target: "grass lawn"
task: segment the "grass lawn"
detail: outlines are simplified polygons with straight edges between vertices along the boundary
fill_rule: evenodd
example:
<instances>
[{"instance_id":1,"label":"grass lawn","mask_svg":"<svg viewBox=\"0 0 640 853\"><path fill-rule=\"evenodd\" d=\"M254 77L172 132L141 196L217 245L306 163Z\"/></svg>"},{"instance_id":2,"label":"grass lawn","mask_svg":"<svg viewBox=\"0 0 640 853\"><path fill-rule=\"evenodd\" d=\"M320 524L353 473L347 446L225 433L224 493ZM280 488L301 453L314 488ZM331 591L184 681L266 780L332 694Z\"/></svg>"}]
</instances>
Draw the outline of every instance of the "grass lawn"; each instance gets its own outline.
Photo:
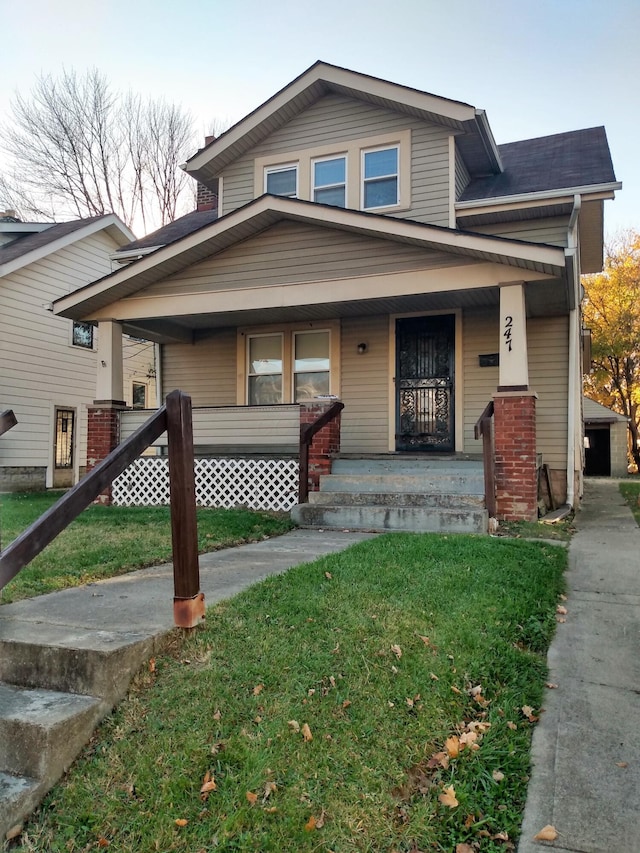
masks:
<instances>
[{"instance_id":1,"label":"grass lawn","mask_svg":"<svg viewBox=\"0 0 640 853\"><path fill-rule=\"evenodd\" d=\"M0 603L6 603L116 575L140 568L171 560L171 527L168 507L132 508L91 505L11 582L0 593ZM198 511L199 551L206 552L283 533L292 527L288 517L245 510L202 509ZM56 501L61 493L39 493L9 494L0 496L0 535L3 548Z\"/></svg>"},{"instance_id":2,"label":"grass lawn","mask_svg":"<svg viewBox=\"0 0 640 853\"><path fill-rule=\"evenodd\" d=\"M639 526L640 526L640 479L634 480L627 480L620 482L619 487L622 495L628 503Z\"/></svg>"},{"instance_id":3,"label":"grass lawn","mask_svg":"<svg viewBox=\"0 0 640 853\"><path fill-rule=\"evenodd\" d=\"M418 853L514 850L526 796L530 741L547 677L545 653L555 627L555 611L563 586L566 549L544 543L486 537L388 534L271 578L208 610L206 625L185 636L175 633L166 649L136 678L129 696L103 725L63 783L52 791L13 850L67 852L110 848L120 853L232 851Z\"/></svg>"}]
</instances>

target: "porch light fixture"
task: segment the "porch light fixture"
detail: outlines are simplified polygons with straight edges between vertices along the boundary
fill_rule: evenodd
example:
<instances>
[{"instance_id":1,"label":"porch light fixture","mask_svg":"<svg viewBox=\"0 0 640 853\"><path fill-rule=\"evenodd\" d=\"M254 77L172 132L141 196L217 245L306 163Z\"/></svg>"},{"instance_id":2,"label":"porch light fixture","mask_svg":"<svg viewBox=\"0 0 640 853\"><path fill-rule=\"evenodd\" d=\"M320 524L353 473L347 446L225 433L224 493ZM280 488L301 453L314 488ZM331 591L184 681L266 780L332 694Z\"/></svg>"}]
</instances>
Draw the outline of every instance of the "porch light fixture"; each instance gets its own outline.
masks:
<instances>
[{"instance_id":1,"label":"porch light fixture","mask_svg":"<svg viewBox=\"0 0 640 853\"><path fill-rule=\"evenodd\" d=\"M358 354L362 355L363 354L367 351L368 347L368 346L366 342L362 342L357 345L357 350Z\"/></svg>"}]
</instances>

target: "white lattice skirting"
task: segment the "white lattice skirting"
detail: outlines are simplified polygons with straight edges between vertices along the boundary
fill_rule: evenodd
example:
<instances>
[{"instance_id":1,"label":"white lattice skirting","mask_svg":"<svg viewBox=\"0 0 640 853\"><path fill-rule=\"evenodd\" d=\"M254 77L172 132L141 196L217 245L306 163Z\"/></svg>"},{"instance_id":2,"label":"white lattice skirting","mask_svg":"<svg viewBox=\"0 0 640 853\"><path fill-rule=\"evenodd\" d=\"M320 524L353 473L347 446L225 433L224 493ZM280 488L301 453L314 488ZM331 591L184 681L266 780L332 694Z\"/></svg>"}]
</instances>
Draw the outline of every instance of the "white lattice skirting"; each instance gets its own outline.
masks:
<instances>
[{"instance_id":1,"label":"white lattice skirting","mask_svg":"<svg viewBox=\"0 0 640 853\"><path fill-rule=\"evenodd\" d=\"M196 501L199 506L229 508L239 506L262 510L287 511L298 503L299 463L294 459L218 459L199 459L195 460ZM112 495L114 504L122 506L145 506L164 505L169 503L168 459L156 457L143 457L136 460L113 483Z\"/></svg>"}]
</instances>

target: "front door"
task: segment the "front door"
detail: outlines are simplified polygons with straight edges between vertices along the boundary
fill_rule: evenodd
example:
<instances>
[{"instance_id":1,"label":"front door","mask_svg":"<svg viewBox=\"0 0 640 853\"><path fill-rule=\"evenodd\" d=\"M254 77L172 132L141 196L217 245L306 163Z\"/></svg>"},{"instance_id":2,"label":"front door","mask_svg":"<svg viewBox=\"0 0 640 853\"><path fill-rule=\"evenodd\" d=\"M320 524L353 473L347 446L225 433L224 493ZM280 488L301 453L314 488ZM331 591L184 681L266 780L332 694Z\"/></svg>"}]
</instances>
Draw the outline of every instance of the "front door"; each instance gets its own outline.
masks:
<instances>
[{"instance_id":1,"label":"front door","mask_svg":"<svg viewBox=\"0 0 640 853\"><path fill-rule=\"evenodd\" d=\"M396 327L396 449L403 451L428 451L451 452L455 449L454 432L454 363L455 315L442 315L397 319Z\"/></svg>"},{"instance_id":2,"label":"front door","mask_svg":"<svg viewBox=\"0 0 640 853\"><path fill-rule=\"evenodd\" d=\"M54 455L53 488L62 488L72 486L74 482L75 419L75 410L70 409L56 408L55 413Z\"/></svg>"}]
</instances>

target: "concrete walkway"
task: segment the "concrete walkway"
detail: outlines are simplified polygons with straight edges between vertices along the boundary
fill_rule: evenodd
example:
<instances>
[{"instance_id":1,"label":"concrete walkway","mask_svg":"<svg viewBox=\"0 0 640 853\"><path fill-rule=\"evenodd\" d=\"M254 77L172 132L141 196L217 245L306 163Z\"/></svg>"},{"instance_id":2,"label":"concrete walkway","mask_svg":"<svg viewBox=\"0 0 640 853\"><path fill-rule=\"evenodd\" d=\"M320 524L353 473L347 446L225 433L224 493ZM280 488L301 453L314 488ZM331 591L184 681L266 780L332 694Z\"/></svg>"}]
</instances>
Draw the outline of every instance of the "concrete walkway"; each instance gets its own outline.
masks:
<instances>
[{"instance_id":1,"label":"concrete walkway","mask_svg":"<svg viewBox=\"0 0 640 853\"><path fill-rule=\"evenodd\" d=\"M540 853L545 847L575 853L633 853L640 849L640 529L619 493L617 480L588 479L582 508L575 519L578 530L570 543L566 623L560 624L549 652L550 681L559 687L545 691L544 711L533 737L533 767L518 853ZM546 825L554 826L559 836L551 845L534 842L533 837Z\"/></svg>"},{"instance_id":2,"label":"concrete walkway","mask_svg":"<svg viewBox=\"0 0 640 853\"><path fill-rule=\"evenodd\" d=\"M0 640L19 632L30 635L34 642L49 632L60 635L56 628L98 631L127 635L132 633L150 638L163 634L173 627L173 565L169 563L110 579L33 598L0 607ZM355 543L371 538L374 534L330 530L320 531L297 529L284 535L263 541L200 555L200 579L206 605L231 597L248 586L273 574L281 573L292 567L344 549Z\"/></svg>"}]
</instances>

